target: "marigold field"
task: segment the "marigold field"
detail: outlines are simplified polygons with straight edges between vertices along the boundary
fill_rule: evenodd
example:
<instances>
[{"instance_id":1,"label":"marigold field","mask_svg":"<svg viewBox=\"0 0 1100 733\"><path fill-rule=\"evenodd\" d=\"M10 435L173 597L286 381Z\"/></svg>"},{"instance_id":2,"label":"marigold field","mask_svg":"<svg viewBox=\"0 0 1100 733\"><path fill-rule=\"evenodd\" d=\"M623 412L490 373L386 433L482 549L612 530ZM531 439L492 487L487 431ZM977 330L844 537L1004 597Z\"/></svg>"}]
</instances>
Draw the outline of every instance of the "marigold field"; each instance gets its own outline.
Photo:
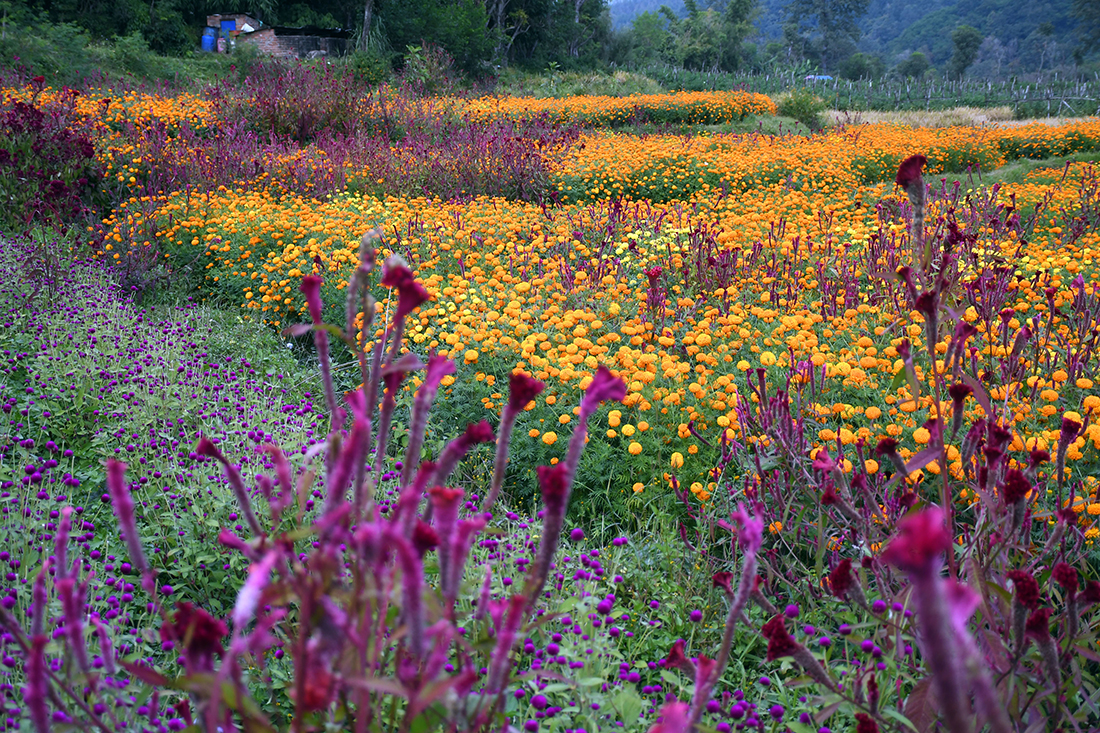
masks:
<instances>
[{"instance_id":1,"label":"marigold field","mask_svg":"<svg viewBox=\"0 0 1100 733\"><path fill-rule=\"evenodd\" d=\"M737 401L752 398L744 382L758 366L779 382L802 361L823 371L819 392L806 408L819 425L820 445L874 443L883 436L897 437L906 458L922 444L921 424L937 410L930 396L912 400L906 386L890 388L901 365L896 347L923 319L902 309L890 272L909 261L893 174L902 158L919 151L927 155L935 199L930 220L941 228L957 222L964 280L956 305L963 319L978 326L974 358L991 367L1004 364L1019 330L1031 321L1041 326L1012 377L991 382L991 395L1027 427L1014 437L1014 450L1055 444L1062 413L1088 417L1100 405L1090 333L1068 307L1091 294L1099 273L1091 262L1100 237L1088 213L1074 208L1097 194L1095 171L1087 164L1033 171L1022 184L983 188L979 174L1019 158L1043 158L1093 150L1100 146L1100 122L1092 120L1054 126L1038 123L1022 127L917 129L878 124L837 130L809 138L711 134L694 137L590 132L553 164L553 182L561 203L552 206L480 197L465 201L336 195L320 200L273 193L261 184L194 194L175 192L158 200L132 199L102 224L103 254L117 257L133 231L151 231L168 258L203 261L202 292L229 297L276 326L300 320L305 307L295 283L305 274L318 272L335 291L345 287L364 231L380 226L387 250L404 256L433 295L410 333L414 344L458 359L484 387L478 403L487 411L499 409L501 396L493 385L517 368L552 383L543 402L573 404L598 363L606 363L628 381L626 408L607 426L606 437L628 470L614 479L612 491L668 492L670 454L688 454L680 474L701 502L714 490L712 452L688 433L689 422L706 440L743 439ZM1081 480L1091 472L1100 443L1100 423L1075 440L1068 457ZM134 115L163 114L167 121L205 114L202 107L144 99L133 102ZM530 430L547 444L572 418L567 412ZM507 99L477 105L504 114L526 108L530 100ZM544 100L585 115L594 103L583 100ZM973 167L974 179L960 186L938 181ZM989 277L997 277L997 303L982 289ZM128 166L124 149L110 153L117 170ZM867 457L861 470L875 473L879 464ZM948 333L936 348L943 354L951 344ZM945 470L961 471L958 454ZM1035 215L1026 231L1018 219Z\"/></svg>"},{"instance_id":2,"label":"marigold field","mask_svg":"<svg viewBox=\"0 0 1100 733\"><path fill-rule=\"evenodd\" d=\"M284 97L235 96L224 88L169 96L146 91L6 89L5 104L43 108L93 141L99 191L112 202L70 232L66 255L112 275L73 276L72 299L104 289L124 305L82 305L62 299L40 314L0 288L43 345L12 341L4 407L11 416L0 474L21 517L34 517L37 546L0 605L35 617L39 634L2 662L46 700L42 627L46 571L31 595L29 566L47 568L62 496L29 493L52 468L30 433L50 430L78 387L104 407L62 432L95 456L78 472L73 455L65 486L91 480L124 529L109 545L125 564L134 616L109 616L137 679L193 702L211 724L219 697L197 676L168 681L166 669L213 673L213 649L195 650L197 628L227 656L217 679L264 704L227 697L224 720L298 730L345 729L362 714L376 730L763 730L803 732L1095 730L1100 725L1096 610L1100 598L1100 266L1100 119L922 129L882 123L831 127L808 134L766 134L760 120L778 113L770 97L742 92L562 98L414 98L389 89L364 96L323 73L298 70ZM50 333L49 322L76 323L69 338L115 345L125 376ZM234 353L238 328L278 344L270 369ZM62 601L54 641L73 625L71 577L60 571ZM182 603L172 621L155 599L167 577ZM140 303L160 288L184 302L179 312ZM254 469L276 470L285 505L266 476L240 481L251 454ZM159 730L201 729L174 706ZM228 309L217 327L199 328L200 308ZM57 265L28 256L8 270L35 273ZM249 628L260 595L280 610ZM121 510L131 492L140 506L136 530ZM321 380L283 377L321 362ZM171 397L145 398L164 371ZM57 725L81 717L58 702ZM190 473L185 460L224 465ZM137 533L155 546L146 565ZM493 459L475 446L498 441Z\"/></svg>"}]
</instances>

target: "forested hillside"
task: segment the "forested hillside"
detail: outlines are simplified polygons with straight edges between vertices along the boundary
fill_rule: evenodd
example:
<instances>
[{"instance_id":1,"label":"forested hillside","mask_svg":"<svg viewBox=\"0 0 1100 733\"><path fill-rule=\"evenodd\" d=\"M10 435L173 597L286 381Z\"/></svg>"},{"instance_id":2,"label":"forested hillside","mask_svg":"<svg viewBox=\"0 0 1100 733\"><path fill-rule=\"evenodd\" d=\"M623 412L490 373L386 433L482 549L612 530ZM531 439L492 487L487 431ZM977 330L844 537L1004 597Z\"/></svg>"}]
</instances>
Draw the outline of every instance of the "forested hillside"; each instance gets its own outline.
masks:
<instances>
[{"instance_id":1,"label":"forested hillside","mask_svg":"<svg viewBox=\"0 0 1100 733\"><path fill-rule=\"evenodd\" d=\"M972 26L982 34L984 43L977 71L994 72L1008 68L1032 71L1044 69L1065 61L1079 43L1078 20L1072 13L1073 0L1037 0L1026 2L1015 0L928 0L917 3L910 0L871 0L858 22L859 37L856 50L878 56L890 68L915 52L923 52L934 67L946 64L954 51L950 32L962 25ZM762 47L771 42L783 42L790 0L759 0L755 26L757 33L751 39ZM617 30L628 28L635 17L645 12L656 12L665 4L680 17L686 14L682 0L667 3L660 0L613 0L609 7L613 26ZM724 0L715 0L709 4L700 1L699 6L722 10Z\"/></svg>"}]
</instances>

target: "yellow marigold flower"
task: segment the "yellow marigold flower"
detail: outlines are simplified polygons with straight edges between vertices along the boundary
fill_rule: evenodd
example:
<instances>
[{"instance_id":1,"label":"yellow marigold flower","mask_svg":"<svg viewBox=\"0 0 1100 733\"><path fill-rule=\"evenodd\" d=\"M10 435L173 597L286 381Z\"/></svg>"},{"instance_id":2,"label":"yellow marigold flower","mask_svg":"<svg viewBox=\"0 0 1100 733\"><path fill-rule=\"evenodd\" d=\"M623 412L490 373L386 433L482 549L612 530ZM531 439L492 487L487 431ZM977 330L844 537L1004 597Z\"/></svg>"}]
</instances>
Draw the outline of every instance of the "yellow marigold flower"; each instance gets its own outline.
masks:
<instances>
[{"instance_id":1,"label":"yellow marigold flower","mask_svg":"<svg viewBox=\"0 0 1100 733\"><path fill-rule=\"evenodd\" d=\"M471 349L466 351L464 355L464 359L467 364L475 363L478 361L479 355L478 350Z\"/></svg>"},{"instance_id":2,"label":"yellow marigold flower","mask_svg":"<svg viewBox=\"0 0 1100 733\"><path fill-rule=\"evenodd\" d=\"M778 521L770 523L768 528L770 533L777 534L782 531L783 527L782 523Z\"/></svg>"},{"instance_id":3,"label":"yellow marigold flower","mask_svg":"<svg viewBox=\"0 0 1100 733\"><path fill-rule=\"evenodd\" d=\"M557 438L556 432L548 431L542 435L542 441L547 445L552 445L556 442Z\"/></svg>"},{"instance_id":4,"label":"yellow marigold flower","mask_svg":"<svg viewBox=\"0 0 1100 733\"><path fill-rule=\"evenodd\" d=\"M916 429L913 434L913 440L919 444L927 444L930 439L930 432L925 428L921 427Z\"/></svg>"},{"instance_id":5,"label":"yellow marigold flower","mask_svg":"<svg viewBox=\"0 0 1100 733\"><path fill-rule=\"evenodd\" d=\"M529 437L534 438L538 437L540 435L540 431L537 429L533 428L528 433Z\"/></svg>"},{"instance_id":6,"label":"yellow marigold flower","mask_svg":"<svg viewBox=\"0 0 1100 733\"><path fill-rule=\"evenodd\" d=\"M608 429L606 432L606 436L609 438L613 438L617 437L618 433L613 429Z\"/></svg>"},{"instance_id":7,"label":"yellow marigold flower","mask_svg":"<svg viewBox=\"0 0 1100 733\"><path fill-rule=\"evenodd\" d=\"M877 461L871 459L867 459L864 464L866 472L870 475L875 475L879 469L879 465Z\"/></svg>"},{"instance_id":8,"label":"yellow marigold flower","mask_svg":"<svg viewBox=\"0 0 1100 733\"><path fill-rule=\"evenodd\" d=\"M632 455L638 455L642 452L642 448L641 444L635 441L636 442L631 442L628 448L628 452Z\"/></svg>"},{"instance_id":9,"label":"yellow marigold flower","mask_svg":"<svg viewBox=\"0 0 1100 733\"><path fill-rule=\"evenodd\" d=\"M881 409L876 406L873 406L866 409L865 414L868 419L873 420L877 420L881 417L882 413Z\"/></svg>"},{"instance_id":10,"label":"yellow marigold flower","mask_svg":"<svg viewBox=\"0 0 1100 733\"><path fill-rule=\"evenodd\" d=\"M633 485L633 492L637 494L642 492L645 487L643 483L638 482Z\"/></svg>"},{"instance_id":11,"label":"yellow marigold flower","mask_svg":"<svg viewBox=\"0 0 1100 733\"><path fill-rule=\"evenodd\" d=\"M637 430L643 432L649 429L649 424L645 421L640 421L637 425Z\"/></svg>"},{"instance_id":12,"label":"yellow marigold flower","mask_svg":"<svg viewBox=\"0 0 1100 733\"><path fill-rule=\"evenodd\" d=\"M624 436L629 437L633 436L635 432L635 426L628 424L623 426L621 431Z\"/></svg>"},{"instance_id":13,"label":"yellow marigold flower","mask_svg":"<svg viewBox=\"0 0 1100 733\"><path fill-rule=\"evenodd\" d=\"M610 413L608 419L609 425L612 427L617 427L621 424L620 416L615 413Z\"/></svg>"},{"instance_id":14,"label":"yellow marigold flower","mask_svg":"<svg viewBox=\"0 0 1100 733\"><path fill-rule=\"evenodd\" d=\"M671 466L675 469L682 468L684 461L684 456L679 452L674 452L671 456Z\"/></svg>"},{"instance_id":15,"label":"yellow marigold flower","mask_svg":"<svg viewBox=\"0 0 1100 733\"><path fill-rule=\"evenodd\" d=\"M763 351L760 356L760 362L765 366L773 366L777 361L776 355L770 351Z\"/></svg>"},{"instance_id":16,"label":"yellow marigold flower","mask_svg":"<svg viewBox=\"0 0 1100 733\"><path fill-rule=\"evenodd\" d=\"M559 416L558 422L563 425L569 423L571 418L568 414L563 414Z\"/></svg>"},{"instance_id":17,"label":"yellow marigold flower","mask_svg":"<svg viewBox=\"0 0 1100 733\"><path fill-rule=\"evenodd\" d=\"M1092 516L1096 516L1100 515L1100 503L1089 503L1087 510L1088 514Z\"/></svg>"}]
</instances>

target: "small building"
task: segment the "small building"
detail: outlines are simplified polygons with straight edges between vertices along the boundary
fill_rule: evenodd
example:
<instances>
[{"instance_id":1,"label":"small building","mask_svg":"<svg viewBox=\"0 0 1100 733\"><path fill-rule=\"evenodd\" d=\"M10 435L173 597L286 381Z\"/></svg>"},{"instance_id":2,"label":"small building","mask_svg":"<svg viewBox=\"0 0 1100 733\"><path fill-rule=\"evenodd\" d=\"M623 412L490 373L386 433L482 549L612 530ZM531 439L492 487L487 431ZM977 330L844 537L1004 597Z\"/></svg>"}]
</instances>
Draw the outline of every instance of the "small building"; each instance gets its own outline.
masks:
<instances>
[{"instance_id":1,"label":"small building","mask_svg":"<svg viewBox=\"0 0 1100 733\"><path fill-rule=\"evenodd\" d=\"M237 37L237 43L243 45L254 45L260 52L281 58L296 59L342 56L347 53L351 44L352 32L340 29L326 29L308 26L304 27L265 26L252 31L240 33Z\"/></svg>"},{"instance_id":2,"label":"small building","mask_svg":"<svg viewBox=\"0 0 1100 733\"><path fill-rule=\"evenodd\" d=\"M248 33L258 30L263 26L262 21L246 14L216 14L207 16L207 28L216 28L228 36L231 32Z\"/></svg>"}]
</instances>

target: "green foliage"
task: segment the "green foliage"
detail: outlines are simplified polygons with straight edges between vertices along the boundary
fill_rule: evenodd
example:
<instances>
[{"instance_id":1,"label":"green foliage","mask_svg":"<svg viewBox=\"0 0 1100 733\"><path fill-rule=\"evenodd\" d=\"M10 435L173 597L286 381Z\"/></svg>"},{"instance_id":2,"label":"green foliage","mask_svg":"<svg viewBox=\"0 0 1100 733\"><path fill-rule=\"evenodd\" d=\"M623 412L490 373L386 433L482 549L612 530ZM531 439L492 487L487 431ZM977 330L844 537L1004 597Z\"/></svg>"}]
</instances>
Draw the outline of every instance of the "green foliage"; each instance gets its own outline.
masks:
<instances>
[{"instance_id":1,"label":"green foliage","mask_svg":"<svg viewBox=\"0 0 1100 733\"><path fill-rule=\"evenodd\" d=\"M930 67L930 63L927 57L924 53L918 51L912 53L906 60L898 64L895 69L895 73L902 78L922 80Z\"/></svg>"},{"instance_id":2,"label":"green foliage","mask_svg":"<svg viewBox=\"0 0 1100 733\"><path fill-rule=\"evenodd\" d=\"M395 49L414 47L427 48L427 44L441 48L454 59L454 65L466 74L479 75L484 72L484 64L490 59L493 49L493 40L486 31L488 20L484 4L475 0L376 0L376 10L382 21L389 44ZM409 62L409 55L405 54L405 61Z\"/></svg>"},{"instance_id":3,"label":"green foliage","mask_svg":"<svg viewBox=\"0 0 1100 733\"><path fill-rule=\"evenodd\" d=\"M386 56L372 51L357 51L348 56L347 62L357 82L369 87L377 87L387 80L390 74L390 66Z\"/></svg>"},{"instance_id":4,"label":"green foliage","mask_svg":"<svg viewBox=\"0 0 1100 733\"><path fill-rule=\"evenodd\" d=\"M826 110L825 102L811 90L803 88L798 88L790 91L776 100L779 114L783 116L790 117L804 124L813 131L821 127L820 115Z\"/></svg>"},{"instance_id":5,"label":"green foliage","mask_svg":"<svg viewBox=\"0 0 1100 733\"><path fill-rule=\"evenodd\" d=\"M844 60L840 65L840 77L854 81L879 79L885 74L885 65L880 57L863 53L855 53Z\"/></svg>"},{"instance_id":6,"label":"green foliage","mask_svg":"<svg viewBox=\"0 0 1100 733\"><path fill-rule=\"evenodd\" d=\"M974 26L962 25L952 31L951 36L954 47L954 52L949 62L948 68L954 78L961 78L977 58L978 51L984 39L981 33Z\"/></svg>"},{"instance_id":7,"label":"green foliage","mask_svg":"<svg viewBox=\"0 0 1100 733\"><path fill-rule=\"evenodd\" d=\"M786 7L786 21L785 34L801 42L803 55L818 61L826 72L836 68L840 61L850 54L860 35L860 21L867 10L870 0L792 0Z\"/></svg>"}]
</instances>

